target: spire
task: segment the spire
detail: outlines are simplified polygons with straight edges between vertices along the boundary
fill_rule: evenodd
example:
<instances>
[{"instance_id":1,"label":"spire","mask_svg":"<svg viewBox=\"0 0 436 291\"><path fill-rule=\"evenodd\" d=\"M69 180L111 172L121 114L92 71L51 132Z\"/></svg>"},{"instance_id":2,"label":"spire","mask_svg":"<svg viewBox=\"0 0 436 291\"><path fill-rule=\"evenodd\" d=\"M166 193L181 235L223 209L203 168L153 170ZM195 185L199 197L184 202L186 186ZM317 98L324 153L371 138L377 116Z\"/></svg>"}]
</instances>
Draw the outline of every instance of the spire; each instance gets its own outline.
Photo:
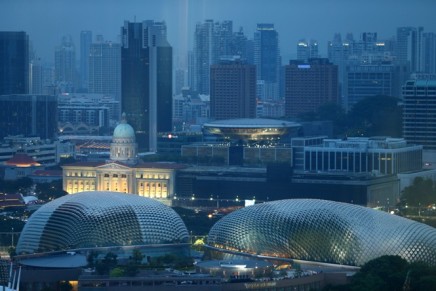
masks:
<instances>
[{"instance_id":1,"label":"spire","mask_svg":"<svg viewBox=\"0 0 436 291\"><path fill-rule=\"evenodd\" d=\"M126 117L126 113L124 112L123 111L121 118L121 122L119 123L127 123Z\"/></svg>"}]
</instances>

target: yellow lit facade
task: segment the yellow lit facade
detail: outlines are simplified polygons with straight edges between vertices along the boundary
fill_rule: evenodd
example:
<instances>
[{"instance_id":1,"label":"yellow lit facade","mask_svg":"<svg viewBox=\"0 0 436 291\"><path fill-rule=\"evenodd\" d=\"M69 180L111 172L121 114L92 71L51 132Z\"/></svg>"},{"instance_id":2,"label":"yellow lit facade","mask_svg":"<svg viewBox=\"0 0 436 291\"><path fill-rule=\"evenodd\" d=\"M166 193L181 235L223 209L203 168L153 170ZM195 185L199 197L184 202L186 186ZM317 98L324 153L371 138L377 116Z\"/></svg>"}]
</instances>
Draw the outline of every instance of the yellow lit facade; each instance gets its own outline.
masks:
<instances>
[{"instance_id":1,"label":"yellow lit facade","mask_svg":"<svg viewBox=\"0 0 436 291\"><path fill-rule=\"evenodd\" d=\"M114 129L113 141L111 145L111 160L104 162L80 162L63 166L63 189L70 194L86 191L111 191L135 194L148 198L163 199L172 199L175 189L175 179L176 171L182 165L169 163L140 163L136 157L136 145L134 131L124 120Z\"/></svg>"}]
</instances>

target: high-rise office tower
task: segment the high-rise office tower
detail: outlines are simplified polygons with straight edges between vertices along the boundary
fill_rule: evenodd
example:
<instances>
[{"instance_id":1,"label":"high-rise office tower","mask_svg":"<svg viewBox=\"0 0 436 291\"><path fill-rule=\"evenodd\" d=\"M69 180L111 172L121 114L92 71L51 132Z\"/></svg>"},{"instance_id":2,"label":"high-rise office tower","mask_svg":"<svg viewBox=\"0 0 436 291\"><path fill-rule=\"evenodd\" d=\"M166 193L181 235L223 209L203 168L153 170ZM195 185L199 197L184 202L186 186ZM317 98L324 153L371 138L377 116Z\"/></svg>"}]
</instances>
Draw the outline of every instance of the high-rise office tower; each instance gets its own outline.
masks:
<instances>
[{"instance_id":1,"label":"high-rise office tower","mask_svg":"<svg viewBox=\"0 0 436 291\"><path fill-rule=\"evenodd\" d=\"M303 39L298 42L297 47L297 60L307 61L311 58L319 58L318 43L316 40L310 40L310 42L308 42L304 39Z\"/></svg>"},{"instance_id":2,"label":"high-rise office tower","mask_svg":"<svg viewBox=\"0 0 436 291\"><path fill-rule=\"evenodd\" d=\"M0 138L10 135L38 136L42 139L51 139L55 137L57 132L57 96L17 94L19 95L9 94L0 96Z\"/></svg>"},{"instance_id":3,"label":"high-rise office tower","mask_svg":"<svg viewBox=\"0 0 436 291\"><path fill-rule=\"evenodd\" d=\"M210 94L210 66L219 62L220 57L224 56L235 55L243 56L247 54L246 43L242 30L237 33L233 33L233 26L232 21L215 22L212 20L207 20L202 23L198 23L196 26L194 38L194 61L193 88L201 94Z\"/></svg>"},{"instance_id":4,"label":"high-rise office tower","mask_svg":"<svg viewBox=\"0 0 436 291\"><path fill-rule=\"evenodd\" d=\"M81 82L80 83L81 88L86 89L88 88L89 64L89 56L90 48L92 41L92 32L90 31L81 31L80 36L80 78Z\"/></svg>"},{"instance_id":5,"label":"high-rise office tower","mask_svg":"<svg viewBox=\"0 0 436 291\"><path fill-rule=\"evenodd\" d=\"M407 74L407 66L390 62L376 62L372 63L348 62L345 71L345 76L343 90L344 99L343 100L343 106L346 110L350 110L353 105L367 97L380 95L391 96L399 98L401 90L401 85Z\"/></svg>"},{"instance_id":6,"label":"high-rise office tower","mask_svg":"<svg viewBox=\"0 0 436 291\"><path fill-rule=\"evenodd\" d=\"M211 65L211 82L210 103L211 117L215 119L256 118L256 70L255 66L242 61L238 58L234 59L222 60L219 64Z\"/></svg>"},{"instance_id":7,"label":"high-rise office tower","mask_svg":"<svg viewBox=\"0 0 436 291\"><path fill-rule=\"evenodd\" d=\"M172 48L167 40L166 23L149 20L140 23L133 23L126 21L121 29L122 40L121 57L122 103L122 112L126 113L128 122L135 130L139 148L143 150L152 151L157 151L157 132L171 131L172 127Z\"/></svg>"},{"instance_id":8,"label":"high-rise office tower","mask_svg":"<svg viewBox=\"0 0 436 291\"><path fill-rule=\"evenodd\" d=\"M421 66L422 38L423 27L398 27L397 30L396 56L399 63L407 63L410 68L410 72L420 72L422 68Z\"/></svg>"},{"instance_id":9,"label":"high-rise office tower","mask_svg":"<svg viewBox=\"0 0 436 291\"><path fill-rule=\"evenodd\" d=\"M214 24L213 20L207 20L202 23L198 23L196 26L194 40L194 78L193 83L195 90L202 94L209 94L210 76L210 66L216 61L216 57L214 55Z\"/></svg>"},{"instance_id":10,"label":"high-rise office tower","mask_svg":"<svg viewBox=\"0 0 436 291\"><path fill-rule=\"evenodd\" d=\"M196 90L196 79L195 72L196 74L195 63L195 55L193 51L189 51L188 54L188 60L187 64L188 68L187 79L187 83L191 90Z\"/></svg>"},{"instance_id":11,"label":"high-rise office tower","mask_svg":"<svg viewBox=\"0 0 436 291\"><path fill-rule=\"evenodd\" d=\"M278 34L273 24L264 23L257 25L257 29L254 35L254 62L256 66L257 80L264 83L265 92L266 96L261 96L269 100L275 100L279 99L279 83L280 61L280 56L278 38Z\"/></svg>"},{"instance_id":12,"label":"high-rise office tower","mask_svg":"<svg viewBox=\"0 0 436 291\"><path fill-rule=\"evenodd\" d=\"M29 92L29 42L28 35L24 32L0 31L0 95L13 94L25 94Z\"/></svg>"},{"instance_id":13,"label":"high-rise office tower","mask_svg":"<svg viewBox=\"0 0 436 291\"><path fill-rule=\"evenodd\" d=\"M425 73L432 74L436 74L436 33L425 33L423 34L422 55L422 71Z\"/></svg>"},{"instance_id":14,"label":"high-rise office tower","mask_svg":"<svg viewBox=\"0 0 436 291\"><path fill-rule=\"evenodd\" d=\"M297 60L306 61L308 61L310 53L309 49L309 45L308 43L304 38L297 43Z\"/></svg>"},{"instance_id":15,"label":"high-rise office tower","mask_svg":"<svg viewBox=\"0 0 436 291\"><path fill-rule=\"evenodd\" d=\"M434 117L436 110L436 80L408 80L402 88L403 108L403 136L407 141L409 143L423 145L424 149L432 150L436 150L436 121Z\"/></svg>"},{"instance_id":16,"label":"high-rise office tower","mask_svg":"<svg viewBox=\"0 0 436 291\"><path fill-rule=\"evenodd\" d=\"M76 56L75 47L71 36L63 36L61 45L56 48L55 53L55 80L59 86L64 87L64 90L69 91L73 91L77 85L78 77L77 79L76 60Z\"/></svg>"},{"instance_id":17,"label":"high-rise office tower","mask_svg":"<svg viewBox=\"0 0 436 291\"><path fill-rule=\"evenodd\" d=\"M39 58L35 58L30 62L30 66L29 71L30 69L29 88L29 93L32 94L43 94L44 84L44 68L42 63L40 59Z\"/></svg>"},{"instance_id":18,"label":"high-rise office tower","mask_svg":"<svg viewBox=\"0 0 436 291\"><path fill-rule=\"evenodd\" d=\"M201 94L210 94L210 66L218 63L221 57L238 56L242 59L249 61L253 59L249 40L245 36L241 27L238 32L233 32L233 25L232 21L215 22L212 20L207 20L202 23L197 23L194 38L194 49L190 60L189 77L189 86Z\"/></svg>"},{"instance_id":19,"label":"high-rise office tower","mask_svg":"<svg viewBox=\"0 0 436 291\"><path fill-rule=\"evenodd\" d=\"M116 101L121 101L121 45L118 43L106 42L101 39L101 40L91 44L89 52L89 85L88 89L89 93L99 93L112 95Z\"/></svg>"},{"instance_id":20,"label":"high-rise office tower","mask_svg":"<svg viewBox=\"0 0 436 291\"><path fill-rule=\"evenodd\" d=\"M314 112L322 105L326 103L333 102L338 103L338 70L336 65L330 63L328 59L311 59L307 62L297 60L290 61L289 65L285 66L285 116L294 118L303 113Z\"/></svg>"},{"instance_id":21,"label":"high-rise office tower","mask_svg":"<svg viewBox=\"0 0 436 291\"><path fill-rule=\"evenodd\" d=\"M309 44L310 50L310 56L308 57L313 58L319 58L318 42L317 41L312 39L311 41L310 39L310 46Z\"/></svg>"},{"instance_id":22,"label":"high-rise office tower","mask_svg":"<svg viewBox=\"0 0 436 291\"><path fill-rule=\"evenodd\" d=\"M229 46L228 53L228 55L233 56L238 56L243 60L245 60L249 63L253 63L252 40L248 40L246 36L243 31L243 30L242 26L239 30L233 33Z\"/></svg>"}]
</instances>

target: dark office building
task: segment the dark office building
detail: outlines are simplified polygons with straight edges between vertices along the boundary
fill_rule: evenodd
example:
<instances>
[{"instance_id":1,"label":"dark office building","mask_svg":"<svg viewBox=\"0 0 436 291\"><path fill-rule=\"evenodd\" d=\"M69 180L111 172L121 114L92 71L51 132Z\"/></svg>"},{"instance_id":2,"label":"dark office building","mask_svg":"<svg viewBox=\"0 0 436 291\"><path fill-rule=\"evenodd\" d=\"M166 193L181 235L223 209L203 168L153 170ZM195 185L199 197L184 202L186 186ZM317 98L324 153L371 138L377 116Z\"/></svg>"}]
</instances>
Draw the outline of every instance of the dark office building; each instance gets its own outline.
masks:
<instances>
[{"instance_id":1,"label":"dark office building","mask_svg":"<svg viewBox=\"0 0 436 291\"><path fill-rule=\"evenodd\" d=\"M166 39L166 24L162 22L156 22L149 20L139 23L131 23L126 21L121 30L122 39L121 60L122 98L122 112L126 113L128 122L134 128L139 148L148 151L157 151L157 132L168 132L172 130L172 48Z\"/></svg>"},{"instance_id":2,"label":"dark office building","mask_svg":"<svg viewBox=\"0 0 436 291\"><path fill-rule=\"evenodd\" d=\"M307 62L296 60L292 60L285 68L285 115L288 117L296 117L304 113L315 112L321 105L332 102L339 103L338 84L338 68L335 64L330 63L328 59L311 59Z\"/></svg>"},{"instance_id":3,"label":"dark office building","mask_svg":"<svg viewBox=\"0 0 436 291\"><path fill-rule=\"evenodd\" d=\"M42 139L50 139L54 137L57 132L57 100L56 96L36 95L4 95L0 97L0 138L10 135L39 136Z\"/></svg>"},{"instance_id":4,"label":"dark office building","mask_svg":"<svg viewBox=\"0 0 436 291\"><path fill-rule=\"evenodd\" d=\"M29 44L28 35L24 32L18 32L0 31L0 95L15 94L28 94L29 67Z\"/></svg>"},{"instance_id":5,"label":"dark office building","mask_svg":"<svg viewBox=\"0 0 436 291\"><path fill-rule=\"evenodd\" d=\"M211 78L210 99L211 117L218 120L223 119L256 118L256 66L245 63L239 60L224 60L219 63L211 66Z\"/></svg>"},{"instance_id":6,"label":"dark office building","mask_svg":"<svg viewBox=\"0 0 436 291\"><path fill-rule=\"evenodd\" d=\"M402 88L403 110L403 136L407 141L409 143L423 145L425 150L436 150L436 121L435 117L436 107L436 80L408 80Z\"/></svg>"}]
</instances>

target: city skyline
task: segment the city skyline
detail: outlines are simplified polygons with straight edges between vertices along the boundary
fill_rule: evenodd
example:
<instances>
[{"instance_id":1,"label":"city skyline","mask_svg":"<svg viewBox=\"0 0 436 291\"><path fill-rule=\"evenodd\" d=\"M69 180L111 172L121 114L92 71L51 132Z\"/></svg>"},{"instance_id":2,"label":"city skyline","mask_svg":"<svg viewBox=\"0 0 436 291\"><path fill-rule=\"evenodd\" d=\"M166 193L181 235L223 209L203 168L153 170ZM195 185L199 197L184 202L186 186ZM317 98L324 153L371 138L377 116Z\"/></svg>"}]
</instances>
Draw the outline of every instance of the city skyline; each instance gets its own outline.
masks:
<instances>
[{"instance_id":1,"label":"city skyline","mask_svg":"<svg viewBox=\"0 0 436 291\"><path fill-rule=\"evenodd\" d=\"M436 23L432 19L432 13L436 8L436 2L429 0L423 0L415 2L386 0L380 3L373 0L364 2L337 0L328 1L312 0L301 3L297 1L272 0L267 2L259 0L218 1L212 0L167 0L158 2L147 0L133 0L122 6L115 0L103 1L58 1L48 0L41 3L27 0L1 0L0 25L2 31L26 31L34 49L44 62L54 62L54 51L64 35L71 35L77 50L80 46L80 31L91 30L94 36L102 34L107 40L118 41L119 27L125 21L142 21L146 20L165 21L167 25L169 42L174 48L175 58L185 57L188 50L192 49L194 32L196 23L209 19L216 21L232 20L236 31L242 26L246 35L252 39L257 23L273 23L279 34L279 43L282 56L282 62L286 63L291 58L296 58L296 43L302 38L318 40L321 55L326 56L327 41L332 39L335 32L343 33L352 32L357 39L362 32L378 32L381 40L395 35L397 26L423 26L425 31L436 32Z\"/></svg>"}]
</instances>

